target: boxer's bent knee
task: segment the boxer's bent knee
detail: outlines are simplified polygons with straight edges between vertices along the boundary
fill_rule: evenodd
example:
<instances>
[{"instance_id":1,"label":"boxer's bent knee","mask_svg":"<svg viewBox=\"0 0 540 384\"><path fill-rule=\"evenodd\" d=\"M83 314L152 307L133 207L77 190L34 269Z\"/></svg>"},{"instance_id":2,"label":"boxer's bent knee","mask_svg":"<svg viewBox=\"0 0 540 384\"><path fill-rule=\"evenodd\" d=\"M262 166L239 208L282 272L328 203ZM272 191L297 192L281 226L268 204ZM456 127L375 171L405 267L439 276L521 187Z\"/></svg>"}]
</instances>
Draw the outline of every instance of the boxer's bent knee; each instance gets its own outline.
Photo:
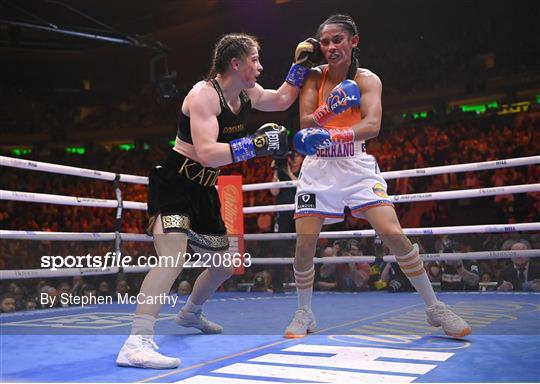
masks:
<instances>
[{"instance_id":1,"label":"boxer's bent knee","mask_svg":"<svg viewBox=\"0 0 540 384\"><path fill-rule=\"evenodd\" d=\"M313 266L313 259L315 255L317 240L306 240L308 239L299 240L302 238L298 237L297 240L294 265L298 271L305 271Z\"/></svg>"},{"instance_id":2,"label":"boxer's bent knee","mask_svg":"<svg viewBox=\"0 0 540 384\"><path fill-rule=\"evenodd\" d=\"M381 236L393 237L404 236L404 233L399 222L397 222L390 221L385 223L377 225L377 231L380 236Z\"/></svg>"},{"instance_id":3,"label":"boxer's bent knee","mask_svg":"<svg viewBox=\"0 0 540 384\"><path fill-rule=\"evenodd\" d=\"M233 275L234 269L235 268L231 265L223 266L225 265L217 265L208 269L208 273L209 273L214 276L216 276L223 280L225 280L229 278Z\"/></svg>"},{"instance_id":4,"label":"boxer's bent knee","mask_svg":"<svg viewBox=\"0 0 540 384\"><path fill-rule=\"evenodd\" d=\"M393 253L397 255L402 255L407 253L412 250L412 244L408 237L401 231L400 227L398 232L397 230L389 233L378 233L381 238L383 242L391 251Z\"/></svg>"},{"instance_id":5,"label":"boxer's bent knee","mask_svg":"<svg viewBox=\"0 0 540 384\"><path fill-rule=\"evenodd\" d=\"M221 257L216 257L217 254L224 255L229 248L229 239L226 234L220 235L213 235L199 234L193 231L188 231L188 242L193 252L203 255L208 254L212 255L211 260L210 267L207 271L214 276L218 276L224 280L233 275L234 267L232 262L227 262L231 258Z\"/></svg>"},{"instance_id":6,"label":"boxer's bent knee","mask_svg":"<svg viewBox=\"0 0 540 384\"><path fill-rule=\"evenodd\" d=\"M318 235L311 235L297 234L296 245L296 253L302 255L306 254L309 255L314 256L314 251L315 251L318 239Z\"/></svg>"}]
</instances>

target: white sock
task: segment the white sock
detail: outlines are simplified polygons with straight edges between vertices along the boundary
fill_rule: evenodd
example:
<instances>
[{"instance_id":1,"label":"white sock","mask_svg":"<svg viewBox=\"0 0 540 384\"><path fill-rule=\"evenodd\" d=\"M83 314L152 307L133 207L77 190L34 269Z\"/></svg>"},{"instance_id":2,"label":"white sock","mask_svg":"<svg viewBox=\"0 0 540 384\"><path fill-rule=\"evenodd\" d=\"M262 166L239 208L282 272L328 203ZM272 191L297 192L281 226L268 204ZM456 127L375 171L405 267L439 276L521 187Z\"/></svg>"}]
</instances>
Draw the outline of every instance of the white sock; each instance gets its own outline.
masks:
<instances>
[{"instance_id":1,"label":"white sock","mask_svg":"<svg viewBox=\"0 0 540 384\"><path fill-rule=\"evenodd\" d=\"M419 256L418 244L414 244L412 250L407 254L400 256L396 255L396 259L401 269L416 290L421 295L427 307L436 304L438 301L436 297L431 283L424 268L423 263Z\"/></svg>"},{"instance_id":2,"label":"white sock","mask_svg":"<svg viewBox=\"0 0 540 384\"><path fill-rule=\"evenodd\" d=\"M295 269L294 267L294 271L296 284L298 299L298 307L306 307L311 308L312 295L313 289L314 271L314 267L312 264L311 268L306 271L301 272Z\"/></svg>"},{"instance_id":3,"label":"white sock","mask_svg":"<svg viewBox=\"0 0 540 384\"><path fill-rule=\"evenodd\" d=\"M153 315L142 314L138 315L136 314L133 319L131 335L154 335L154 328L156 319Z\"/></svg>"},{"instance_id":4,"label":"white sock","mask_svg":"<svg viewBox=\"0 0 540 384\"><path fill-rule=\"evenodd\" d=\"M298 299L298 307L306 307L311 308L311 306L313 287L306 289L297 289Z\"/></svg>"},{"instance_id":5,"label":"white sock","mask_svg":"<svg viewBox=\"0 0 540 384\"><path fill-rule=\"evenodd\" d=\"M435 305L438 301L436 297L431 283L426 273L416 277L408 277L411 283L419 294L420 294L426 305L427 306Z\"/></svg>"},{"instance_id":6,"label":"white sock","mask_svg":"<svg viewBox=\"0 0 540 384\"><path fill-rule=\"evenodd\" d=\"M187 301L185 305L183 306L181 310L184 311L194 313L200 310L202 310L203 305L197 305L192 302L190 296Z\"/></svg>"}]
</instances>

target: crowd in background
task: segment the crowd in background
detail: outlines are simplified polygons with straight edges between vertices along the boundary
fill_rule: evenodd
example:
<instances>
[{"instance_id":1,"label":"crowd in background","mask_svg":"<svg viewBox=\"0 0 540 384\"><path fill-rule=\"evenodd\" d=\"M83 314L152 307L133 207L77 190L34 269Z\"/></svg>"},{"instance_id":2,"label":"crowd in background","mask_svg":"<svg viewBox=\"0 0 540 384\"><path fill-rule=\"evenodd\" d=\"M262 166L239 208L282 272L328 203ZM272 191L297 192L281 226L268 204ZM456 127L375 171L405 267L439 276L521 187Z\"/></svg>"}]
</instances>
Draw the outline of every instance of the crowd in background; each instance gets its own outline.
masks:
<instances>
[{"instance_id":1,"label":"crowd in background","mask_svg":"<svg viewBox=\"0 0 540 384\"><path fill-rule=\"evenodd\" d=\"M473 260L454 260L426 262L425 267L434 288L439 291L493 290L504 291L525 291L540 292L540 262L519 255L519 251L540 247L540 238L538 234L528 235L513 233L500 235L494 234L480 234L463 236L419 237L411 239L419 245L421 252L439 253L470 252L481 249L504 250L516 251L518 255L510 260L493 259L477 261ZM341 240L331 241L324 239L319 242L316 253L316 258L371 255L379 256L375 262L322 263L316 265L314 289L321 291L334 291L357 292L376 290L394 293L414 290L406 277L396 263L384 262L382 258L389 250L376 240L364 238L359 240ZM76 276L72 278L45 278L3 281L0 299L0 313L45 308L69 307L64 301L66 296L108 298L113 302L119 301L119 296L134 296L138 293L144 274L128 274L92 276ZM232 277L220 287L219 291L283 292L283 286L279 290L272 285L272 273L284 273L285 289L294 290L291 283L295 280L290 266L269 269L259 266L247 269L243 275ZM174 285L170 293L186 297L191 291L193 282L201 270L185 269ZM253 250L253 257L263 257L278 247L258 244L246 244L248 251ZM294 249L292 242L289 249Z\"/></svg>"},{"instance_id":2,"label":"crowd in background","mask_svg":"<svg viewBox=\"0 0 540 384\"><path fill-rule=\"evenodd\" d=\"M462 7L448 6L445 12L457 12L452 16L434 19L429 13L430 6L419 7L411 13L410 20L399 13L392 15L385 12L384 17L389 28L381 29L360 16L360 26L367 22L366 31L361 30L360 65L373 71L384 80L384 97L398 95L402 98L420 91L456 88L471 95L489 89L490 82L497 83L507 78L524 74L534 75L538 70L535 34L531 32L536 25L534 17L517 17L524 9L484 9L479 5L470 4L464 13ZM32 76L0 76L0 132L25 133L49 133L53 137L61 137L64 130L110 130L170 122L176 111L157 101L150 87L140 87L140 79L129 78L129 83L108 87L106 94L98 94L99 85L120 81L111 74L102 74L93 81L72 73L78 67L64 69L72 75L62 77L59 81L65 82L72 78L77 82L55 84L56 92L50 90L51 79ZM264 68L259 81L264 87L275 88L281 84L292 59L292 51L268 43L284 40L291 44L291 34L306 38L316 31L302 26L302 33L261 28L261 58ZM176 83L181 99L205 74L208 68L199 64L191 68L178 63L170 69L179 73ZM453 20L460 18L459 28ZM15 71L20 67L16 64L11 71Z\"/></svg>"},{"instance_id":3,"label":"crowd in background","mask_svg":"<svg viewBox=\"0 0 540 384\"><path fill-rule=\"evenodd\" d=\"M376 157L382 171L417 168L537 155L540 151L540 115L533 112L503 117L468 118L443 124L423 123L390 131L382 131L378 138L368 142L368 152ZM540 193L524 193L520 194L395 205L404 227L412 227L533 222L540 220ZM2 201L0 213L0 228L32 231L111 232L115 230L114 209L109 209ZM539 166L523 166L465 173L453 173L436 176L389 180L389 194L405 194L537 183L540 175ZM83 156L45 147L37 148L26 158L87 168L140 175L147 174L151 166L164 159L168 148L152 146L148 149L140 148L130 151L92 147ZM85 197L115 199L113 183L80 178L4 167L0 189ZM17 309L31 309L38 293L79 290L80 295L118 291L118 283L123 280L135 294L143 276L127 275L120 278L85 278L85 291L71 281L61 280L2 282L2 292L14 297ZM111 250L112 244L47 242L5 240L0 243L0 269L39 268L39 257L44 254L73 255L97 254L102 255ZM328 267L319 269L318 289L375 290L375 283L391 273L384 265L359 267L343 264L330 271ZM540 248L538 237L527 235L518 236L484 234L461 239L451 248L463 251L510 249L514 243L525 243L527 248ZM222 174L242 174L244 184L273 181L272 158L260 158L226 167ZM222 289L233 289L247 285L255 290L271 290L270 271L253 267L246 275L229 280ZM356 244L344 247L321 240L318 257L340 256L356 247L359 254L373 254L373 241L364 239ZM143 233L146 222L145 211L123 210L120 232ZM246 233L273 232L274 215L270 213L246 215ZM476 272L482 281L497 281L508 260L477 265ZM244 192L244 206L275 204L275 197L268 191ZM126 183L121 186L124 201L146 201L146 186ZM133 256L153 254L151 243L125 242L122 252ZM327 230L369 229L366 223L347 214L344 222L331 226ZM256 257L272 257L272 248L248 242L245 247ZM441 239L417 239L426 252L439 252ZM183 276L184 285L193 283L198 271L191 271ZM289 270L285 270L285 283L293 280ZM378 285L390 289L392 278ZM444 267L435 265L434 270L443 273ZM293 256L292 245L287 256Z\"/></svg>"}]
</instances>

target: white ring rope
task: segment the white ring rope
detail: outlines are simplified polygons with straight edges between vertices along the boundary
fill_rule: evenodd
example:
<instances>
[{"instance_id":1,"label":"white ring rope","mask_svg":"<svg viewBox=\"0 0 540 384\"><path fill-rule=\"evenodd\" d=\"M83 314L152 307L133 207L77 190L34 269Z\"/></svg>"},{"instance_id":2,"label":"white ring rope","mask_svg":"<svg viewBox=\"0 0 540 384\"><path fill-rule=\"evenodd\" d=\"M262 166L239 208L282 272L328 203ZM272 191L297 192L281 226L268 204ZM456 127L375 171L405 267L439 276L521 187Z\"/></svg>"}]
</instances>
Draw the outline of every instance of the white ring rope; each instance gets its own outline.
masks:
<instances>
[{"instance_id":1,"label":"white ring rope","mask_svg":"<svg viewBox=\"0 0 540 384\"><path fill-rule=\"evenodd\" d=\"M88 169L49 163L15 158L3 156L0 156L0 166L4 166L30 170L62 174L109 181L115 181L116 174L111 172ZM120 174L120 181L122 182L140 184L148 184L148 177L126 174Z\"/></svg>"},{"instance_id":2,"label":"white ring rope","mask_svg":"<svg viewBox=\"0 0 540 384\"><path fill-rule=\"evenodd\" d=\"M381 176L386 180L411 177L429 176L450 173L458 173L474 171L481 171L485 170L519 166L540 164L540 155L536 156L481 162L452 165L430 167L405 170L381 172ZM243 185L243 191L249 191L264 190L272 188L288 188L297 186L297 181L284 181L280 182L273 182L250 184Z\"/></svg>"},{"instance_id":3,"label":"white ring rope","mask_svg":"<svg viewBox=\"0 0 540 384\"><path fill-rule=\"evenodd\" d=\"M417 228L403 228L404 234L408 236L439 235L450 234L496 233L505 233L527 231L540 231L540 222L534 222L532 223L504 224L484 225L449 226L445 227ZM339 231L325 232L321 232L319 238L337 239L367 237L375 237L376 233L373 229L368 230ZM292 240L296 239L296 233L262 233L260 234L244 234L244 240Z\"/></svg>"},{"instance_id":4,"label":"white ring rope","mask_svg":"<svg viewBox=\"0 0 540 384\"><path fill-rule=\"evenodd\" d=\"M115 267L107 268L63 268L55 270L39 269L17 270L0 270L0 280L17 279L68 277L83 275L95 275L114 274L118 273L119 269ZM433 253L421 254L420 256L423 261L475 260L492 259L507 259L519 256L524 257L540 257L540 249L534 249L532 250L510 251L485 251L461 253ZM374 256L337 256L335 257L318 257L314 258L314 263L321 264L366 263L373 263L378 259ZM252 265L262 265L291 264L295 261L293 257L284 257L282 258L251 258ZM151 267L143 267L137 266L123 268L123 273L140 273L149 271ZM396 262L395 256L391 255L383 256L383 261L388 262ZM194 263L186 263L185 266L189 267Z\"/></svg>"},{"instance_id":5,"label":"white ring rope","mask_svg":"<svg viewBox=\"0 0 540 384\"><path fill-rule=\"evenodd\" d=\"M540 155L519 158L397 171L383 172L382 176L386 179L427 176L448 173L467 172L536 164L540 164ZM531 184L500 187L389 196L393 202L407 202L454 199L540 191L540 184ZM8 200L106 208L118 208L118 200L111 200L14 191L0 190L0 200ZM115 173L0 156L0 166L63 174L110 181L114 181L117 176ZM424 228L404 228L405 235L427 235L500 232L535 231L540 230L540 223L523 223L519 224L485 225ZM7 239L74 241L111 241L117 239L117 233L77 233L0 230L0 239ZM63 277L85 275L118 274L119 268L72 268L53 270L34 269L26 270L0 270L0 279L17 279ZM517 256L540 257L540 250L525 250L523 251L500 251L457 253L421 254L422 260L490 259L511 258ZM375 231L371 230L322 232L319 238L340 238L371 237L375 236ZM375 256L341 256L330 258L315 258L315 263L375 262ZM274 188L290 188L296 186L297 181L284 181L286 182L249 184L243 186L243 191L253 191ZM244 234L244 240L275 240L296 239L296 233L279 233L275 234ZM245 207L244 213L276 212L294 210L294 204L269 206ZM292 264L295 258L256 258L252 259L252 264ZM148 177L125 174L119 174L119 181L138 184L148 184ZM122 233L121 238L125 241L136 241L151 242L152 238L144 234ZM123 209L147 210L147 203L128 201L123 201ZM150 267L132 267L124 269L126 273L147 272ZM384 261L395 262L395 256L383 256Z\"/></svg>"},{"instance_id":6,"label":"white ring rope","mask_svg":"<svg viewBox=\"0 0 540 384\"><path fill-rule=\"evenodd\" d=\"M115 241L115 233L113 232L106 233L106 232L101 233L79 232L58 232L36 231L10 230L0 230L0 239L5 240L9 239L12 240L25 240L48 241ZM137 236L146 236L149 240L147 241L152 241L152 238L143 234L137 234ZM123 240L126 234L122 233L121 235ZM136 241L144 241L146 240L140 239Z\"/></svg>"},{"instance_id":7,"label":"white ring rope","mask_svg":"<svg viewBox=\"0 0 540 384\"><path fill-rule=\"evenodd\" d=\"M404 233L409 236L484 233L506 233L528 231L540 231L540 222L535 222L531 223L478 225L457 226L422 228L403 228ZM36 241L40 240L53 241L111 241L115 240L115 233L56 232L36 231L6 230L0 230L0 238L4 240L10 239L23 240L31 240ZM319 238L342 239L348 238L371 237L375 236L375 230L355 230L349 231L321 232ZM258 234L243 234L244 240L292 240L296 239L296 233L262 233ZM120 233L122 241L147 242L152 242L152 237L145 234L125 233Z\"/></svg>"},{"instance_id":8,"label":"white ring rope","mask_svg":"<svg viewBox=\"0 0 540 384\"><path fill-rule=\"evenodd\" d=\"M103 268L60 268L55 270L45 269L8 270L0 270L0 280L13 279L52 278L61 278L85 275L85 276L92 275L98 275L115 274L119 273L119 268L114 267Z\"/></svg>"},{"instance_id":9,"label":"white ring rope","mask_svg":"<svg viewBox=\"0 0 540 384\"><path fill-rule=\"evenodd\" d=\"M62 205L108 208L118 208L118 200L113 200L94 198L80 197L61 195L14 191L4 190L0 190L0 200L20 201L38 203L46 203ZM147 203L131 201L122 201L122 207L126 209L147 210Z\"/></svg>"},{"instance_id":10,"label":"white ring rope","mask_svg":"<svg viewBox=\"0 0 540 384\"><path fill-rule=\"evenodd\" d=\"M470 163L405 170L382 172L382 176L386 179L427 176L449 173L456 173L494 169L520 166L538 164L540 163L540 155L535 156ZM3 156L0 156L0 166L12 167L30 170L63 174L110 181L114 181L116 173L75 167ZM281 188L296 187L296 181L290 182L264 183L248 184L243 186L243 191L248 191L263 190L271 188ZM148 184L148 177L126 174L120 174L120 182L134 183L139 184Z\"/></svg>"},{"instance_id":11,"label":"white ring rope","mask_svg":"<svg viewBox=\"0 0 540 384\"><path fill-rule=\"evenodd\" d=\"M482 251L459 253L432 253L420 254L422 261L439 261L462 260L507 259L519 256L524 257L540 257L540 249L532 249L519 251ZM337 256L333 257L314 257L314 263L326 264L361 263L373 263L378 259L374 256ZM253 265L282 264L292 264L295 259L291 257L285 258L252 258L251 260ZM388 262L396 262L395 256L391 255L383 256L383 261Z\"/></svg>"},{"instance_id":12,"label":"white ring rope","mask_svg":"<svg viewBox=\"0 0 540 384\"><path fill-rule=\"evenodd\" d=\"M519 193L536 192L540 192L540 183L535 184L527 184L499 187L460 190L450 191L434 192L400 195L390 195L389 198L393 203L416 202L422 201L445 200L468 198L475 198L498 195ZM283 204L279 205L272 205L249 207L243 207L244 214L271 212L292 211L296 208L294 204Z\"/></svg>"},{"instance_id":13,"label":"white ring rope","mask_svg":"<svg viewBox=\"0 0 540 384\"><path fill-rule=\"evenodd\" d=\"M475 198L498 195L519 193L540 192L540 183L536 184L527 184L499 187L461 190L400 195L390 195L389 199L395 203L444 200L467 198ZM0 200L21 201L39 203L47 203L74 206L100 207L105 208L116 208L118 204L117 200L112 200L49 194L16 191L0 190ZM268 212L272 212L293 211L295 208L294 204L282 204L280 205L272 205L249 207L243 207L243 213L248 214ZM146 203L131 201L123 201L123 208L127 209L144 210L148 208Z\"/></svg>"}]
</instances>

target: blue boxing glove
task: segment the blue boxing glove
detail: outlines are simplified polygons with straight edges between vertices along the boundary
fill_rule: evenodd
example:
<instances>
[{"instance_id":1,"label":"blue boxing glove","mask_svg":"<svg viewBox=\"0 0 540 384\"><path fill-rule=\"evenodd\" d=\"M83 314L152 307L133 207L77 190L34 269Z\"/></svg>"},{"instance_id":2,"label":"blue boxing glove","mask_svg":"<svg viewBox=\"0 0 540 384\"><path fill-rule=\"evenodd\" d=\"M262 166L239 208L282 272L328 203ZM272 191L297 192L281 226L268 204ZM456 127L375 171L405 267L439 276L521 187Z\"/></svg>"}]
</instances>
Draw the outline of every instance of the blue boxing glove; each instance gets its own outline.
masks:
<instances>
[{"instance_id":1,"label":"blue boxing glove","mask_svg":"<svg viewBox=\"0 0 540 384\"><path fill-rule=\"evenodd\" d=\"M314 120L317 125L322 126L339 114L351 108L360 106L361 93L358 86L354 80L345 80L339 84L332 90L327 98L325 103L315 110L312 115Z\"/></svg>"},{"instance_id":2,"label":"blue boxing glove","mask_svg":"<svg viewBox=\"0 0 540 384\"><path fill-rule=\"evenodd\" d=\"M302 87L308 75L309 69L318 64L322 59L322 55L319 42L313 38L309 38L298 44L295 51L295 58L293 63L286 78L286 81L293 86Z\"/></svg>"},{"instance_id":3,"label":"blue boxing glove","mask_svg":"<svg viewBox=\"0 0 540 384\"><path fill-rule=\"evenodd\" d=\"M330 132L323 128L306 128L297 132L294 137L294 146L297 152L303 155L314 155L318 149L322 149L327 147L331 145L332 141Z\"/></svg>"},{"instance_id":4,"label":"blue boxing glove","mask_svg":"<svg viewBox=\"0 0 540 384\"><path fill-rule=\"evenodd\" d=\"M233 162L237 162L247 160L254 157L267 156L282 156L288 152L288 139L286 127L273 123L267 123L258 128L253 135L230 141L229 143Z\"/></svg>"}]
</instances>

